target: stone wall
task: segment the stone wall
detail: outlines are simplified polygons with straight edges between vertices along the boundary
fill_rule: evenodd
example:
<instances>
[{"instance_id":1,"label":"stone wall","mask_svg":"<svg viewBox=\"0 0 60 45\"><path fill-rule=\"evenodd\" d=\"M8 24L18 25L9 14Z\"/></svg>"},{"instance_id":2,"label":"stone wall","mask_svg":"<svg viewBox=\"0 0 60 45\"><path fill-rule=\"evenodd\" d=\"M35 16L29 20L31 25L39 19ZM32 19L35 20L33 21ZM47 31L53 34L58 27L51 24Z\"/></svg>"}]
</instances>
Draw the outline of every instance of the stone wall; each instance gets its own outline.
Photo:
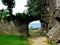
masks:
<instances>
[{"instance_id":1,"label":"stone wall","mask_svg":"<svg viewBox=\"0 0 60 45\"><path fill-rule=\"evenodd\" d=\"M60 23L56 23L56 24L47 34L47 35L52 42L58 42L60 39Z\"/></svg>"},{"instance_id":2,"label":"stone wall","mask_svg":"<svg viewBox=\"0 0 60 45\"><path fill-rule=\"evenodd\" d=\"M55 16L51 16L54 18L51 18L52 22L49 20L50 22L49 26L50 25L54 24L54 25L47 34L48 38L51 40L53 41L51 42L58 42L60 39L60 0L54 0L53 3L50 3L53 8L54 6L52 6L52 5L55 1L55 5L54 3L55 7L55 9L52 9L56 11L51 11L54 15ZM52 1L53 0L51 0L51 1ZM53 12L54 12L55 13L53 13Z\"/></svg>"},{"instance_id":3,"label":"stone wall","mask_svg":"<svg viewBox=\"0 0 60 45\"><path fill-rule=\"evenodd\" d=\"M26 24L20 24L17 20L16 22L12 21L8 22L6 20L2 20L4 21L0 22L0 34L6 34L19 35L26 35L26 31L27 29Z\"/></svg>"}]
</instances>

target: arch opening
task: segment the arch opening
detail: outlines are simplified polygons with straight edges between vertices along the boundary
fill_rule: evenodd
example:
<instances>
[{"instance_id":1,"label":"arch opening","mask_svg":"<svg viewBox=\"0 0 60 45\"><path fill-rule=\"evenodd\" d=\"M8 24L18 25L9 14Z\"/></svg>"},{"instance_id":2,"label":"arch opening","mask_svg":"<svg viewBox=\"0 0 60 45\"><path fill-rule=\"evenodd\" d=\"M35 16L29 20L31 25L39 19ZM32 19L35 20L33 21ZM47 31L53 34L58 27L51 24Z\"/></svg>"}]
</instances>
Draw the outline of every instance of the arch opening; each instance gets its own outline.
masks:
<instances>
[{"instance_id":1,"label":"arch opening","mask_svg":"<svg viewBox=\"0 0 60 45\"><path fill-rule=\"evenodd\" d=\"M38 20L30 22L28 26L29 30L29 35L32 36L40 36L40 32L39 34L41 28L41 24L40 20Z\"/></svg>"}]
</instances>

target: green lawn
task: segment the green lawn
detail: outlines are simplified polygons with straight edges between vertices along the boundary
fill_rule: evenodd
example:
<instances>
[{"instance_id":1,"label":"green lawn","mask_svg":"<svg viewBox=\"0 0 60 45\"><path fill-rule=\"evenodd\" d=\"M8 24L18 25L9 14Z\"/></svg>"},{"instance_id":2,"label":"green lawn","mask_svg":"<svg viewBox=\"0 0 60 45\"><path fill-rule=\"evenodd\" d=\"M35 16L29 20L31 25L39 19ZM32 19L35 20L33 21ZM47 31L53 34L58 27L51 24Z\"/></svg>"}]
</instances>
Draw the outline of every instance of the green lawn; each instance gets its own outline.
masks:
<instances>
[{"instance_id":1,"label":"green lawn","mask_svg":"<svg viewBox=\"0 0 60 45\"><path fill-rule=\"evenodd\" d=\"M0 34L0 45L29 45L29 41L28 41L27 37L22 36L10 35Z\"/></svg>"}]
</instances>

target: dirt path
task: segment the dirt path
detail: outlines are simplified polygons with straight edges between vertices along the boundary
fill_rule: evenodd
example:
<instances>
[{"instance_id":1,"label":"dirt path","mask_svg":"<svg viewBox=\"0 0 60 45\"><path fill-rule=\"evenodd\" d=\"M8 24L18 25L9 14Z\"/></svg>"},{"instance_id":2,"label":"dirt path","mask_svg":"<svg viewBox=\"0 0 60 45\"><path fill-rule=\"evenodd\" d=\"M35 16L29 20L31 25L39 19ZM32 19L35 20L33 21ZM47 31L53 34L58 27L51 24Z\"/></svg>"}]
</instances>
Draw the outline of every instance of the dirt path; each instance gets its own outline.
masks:
<instances>
[{"instance_id":1,"label":"dirt path","mask_svg":"<svg viewBox=\"0 0 60 45\"><path fill-rule=\"evenodd\" d=\"M31 43L31 45L48 45L47 40L47 38L45 37L31 37L33 38L29 38L29 39Z\"/></svg>"}]
</instances>

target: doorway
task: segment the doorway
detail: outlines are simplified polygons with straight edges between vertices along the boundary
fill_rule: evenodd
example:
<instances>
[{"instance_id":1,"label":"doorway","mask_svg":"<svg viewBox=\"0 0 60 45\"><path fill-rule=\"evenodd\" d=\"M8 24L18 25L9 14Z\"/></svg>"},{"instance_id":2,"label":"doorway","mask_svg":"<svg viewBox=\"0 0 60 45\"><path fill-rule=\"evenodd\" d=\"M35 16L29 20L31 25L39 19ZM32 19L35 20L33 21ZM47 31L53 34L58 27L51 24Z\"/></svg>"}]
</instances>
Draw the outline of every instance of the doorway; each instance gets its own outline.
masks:
<instances>
[{"instance_id":1,"label":"doorway","mask_svg":"<svg viewBox=\"0 0 60 45\"><path fill-rule=\"evenodd\" d=\"M41 24L40 20L38 20L30 22L28 26L29 28L29 35L32 36L40 36Z\"/></svg>"}]
</instances>

